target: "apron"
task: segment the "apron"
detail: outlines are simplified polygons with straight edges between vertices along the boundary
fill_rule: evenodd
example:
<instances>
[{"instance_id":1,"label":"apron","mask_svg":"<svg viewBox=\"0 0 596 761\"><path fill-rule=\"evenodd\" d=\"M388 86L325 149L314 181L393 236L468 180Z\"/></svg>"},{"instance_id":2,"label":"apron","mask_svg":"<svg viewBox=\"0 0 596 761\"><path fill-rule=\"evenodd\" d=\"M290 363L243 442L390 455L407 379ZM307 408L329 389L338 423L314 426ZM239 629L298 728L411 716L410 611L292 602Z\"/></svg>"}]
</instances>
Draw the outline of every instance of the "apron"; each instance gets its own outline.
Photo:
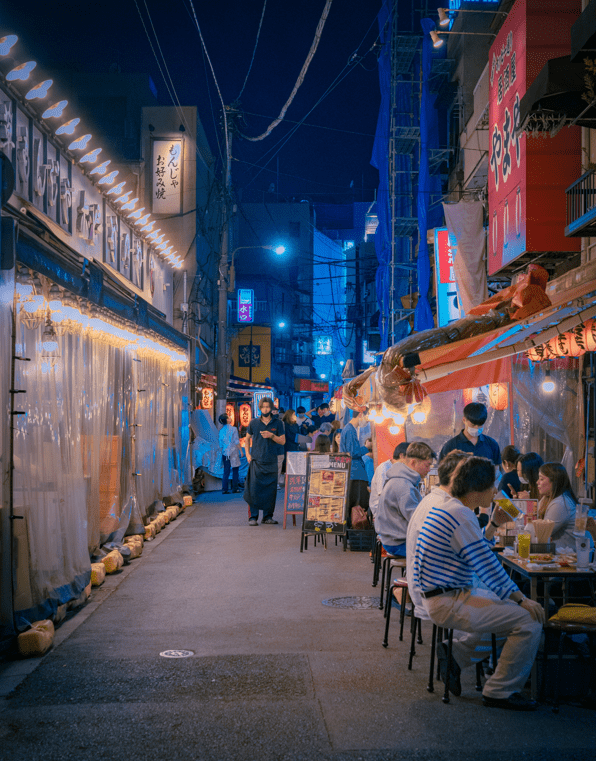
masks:
<instances>
[{"instance_id":1,"label":"apron","mask_svg":"<svg viewBox=\"0 0 596 761\"><path fill-rule=\"evenodd\" d=\"M277 496L277 481L278 473L277 460L272 462L260 463L252 459L248 471L245 481L243 497L246 502L253 507L261 509L265 514L273 512Z\"/></svg>"}]
</instances>

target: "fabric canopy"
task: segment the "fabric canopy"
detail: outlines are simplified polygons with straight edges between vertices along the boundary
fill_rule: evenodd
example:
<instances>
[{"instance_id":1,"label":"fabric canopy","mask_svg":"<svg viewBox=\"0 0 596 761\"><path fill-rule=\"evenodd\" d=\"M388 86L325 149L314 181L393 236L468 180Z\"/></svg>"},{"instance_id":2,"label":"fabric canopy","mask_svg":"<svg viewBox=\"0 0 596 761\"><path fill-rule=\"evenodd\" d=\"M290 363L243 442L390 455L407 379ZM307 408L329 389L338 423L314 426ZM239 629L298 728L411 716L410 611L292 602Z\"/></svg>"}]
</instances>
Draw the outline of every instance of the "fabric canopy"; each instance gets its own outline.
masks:
<instances>
[{"instance_id":1,"label":"fabric canopy","mask_svg":"<svg viewBox=\"0 0 596 761\"><path fill-rule=\"evenodd\" d=\"M548 131L553 137L565 123L588 127L596 127L596 105L585 101L582 95L587 91L584 79L586 72L584 62L571 62L569 55L547 61L523 97L520 104L520 122L522 130L544 132Z\"/></svg>"},{"instance_id":2,"label":"fabric canopy","mask_svg":"<svg viewBox=\"0 0 596 761\"><path fill-rule=\"evenodd\" d=\"M420 363L416 368L416 376L428 393L475 387L489 383L509 381L510 377L510 357L546 342L558 334L569 330L596 315L596 283L592 281L560 294L549 294L554 304L548 309L479 336L420 352Z\"/></svg>"}]
</instances>

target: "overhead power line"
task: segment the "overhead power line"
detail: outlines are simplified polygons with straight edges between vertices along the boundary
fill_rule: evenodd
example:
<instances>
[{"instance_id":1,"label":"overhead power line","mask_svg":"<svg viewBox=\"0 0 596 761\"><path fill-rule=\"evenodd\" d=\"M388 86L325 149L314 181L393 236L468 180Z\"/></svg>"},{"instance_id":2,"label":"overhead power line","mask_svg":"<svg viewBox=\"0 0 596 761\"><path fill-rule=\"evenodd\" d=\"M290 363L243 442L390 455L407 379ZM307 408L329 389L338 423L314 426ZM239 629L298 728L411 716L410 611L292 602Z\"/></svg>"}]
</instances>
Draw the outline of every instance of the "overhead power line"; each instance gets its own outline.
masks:
<instances>
[{"instance_id":1,"label":"overhead power line","mask_svg":"<svg viewBox=\"0 0 596 761\"><path fill-rule=\"evenodd\" d=\"M239 100L243 93L249 76L251 71L255 56L259 40L262 25L266 7L267 3L267 0L264 0L264 2L256 39L249 67L241 90L236 100Z\"/></svg>"},{"instance_id":2,"label":"overhead power line","mask_svg":"<svg viewBox=\"0 0 596 761\"><path fill-rule=\"evenodd\" d=\"M265 132L258 136L252 137L241 135L246 139L253 142L260 141L269 135L276 126L283 121L286 112L293 100L299 88L303 82L307 71L317 49L328 14L333 0L327 0L319 21L311 47L294 87L288 99L282 108L279 115L269 126Z\"/></svg>"}]
</instances>

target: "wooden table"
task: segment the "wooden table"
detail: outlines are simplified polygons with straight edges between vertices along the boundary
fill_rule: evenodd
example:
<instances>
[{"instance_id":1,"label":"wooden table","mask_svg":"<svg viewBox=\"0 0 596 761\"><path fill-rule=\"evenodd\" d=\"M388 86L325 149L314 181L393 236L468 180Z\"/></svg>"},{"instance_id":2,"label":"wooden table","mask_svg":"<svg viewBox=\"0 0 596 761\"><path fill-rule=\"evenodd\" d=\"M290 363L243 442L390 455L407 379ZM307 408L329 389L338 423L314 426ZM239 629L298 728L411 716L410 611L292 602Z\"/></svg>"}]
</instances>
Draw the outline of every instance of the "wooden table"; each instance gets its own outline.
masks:
<instances>
[{"instance_id":1,"label":"wooden table","mask_svg":"<svg viewBox=\"0 0 596 761\"><path fill-rule=\"evenodd\" d=\"M500 551L498 557L506 568L516 571L530 581L530 598L536 602L538 597L537 590L538 581L544 581L544 605L547 621L549 605L549 585L551 581L560 580L564 582L569 579L596 579L596 573L590 569L578 570L573 567L562 567L555 564L545 566L541 565L534 568L527 568L528 561L523 560L514 555L506 555ZM531 698L536 700L537 690L537 667L535 662L532 669L531 678Z\"/></svg>"}]
</instances>

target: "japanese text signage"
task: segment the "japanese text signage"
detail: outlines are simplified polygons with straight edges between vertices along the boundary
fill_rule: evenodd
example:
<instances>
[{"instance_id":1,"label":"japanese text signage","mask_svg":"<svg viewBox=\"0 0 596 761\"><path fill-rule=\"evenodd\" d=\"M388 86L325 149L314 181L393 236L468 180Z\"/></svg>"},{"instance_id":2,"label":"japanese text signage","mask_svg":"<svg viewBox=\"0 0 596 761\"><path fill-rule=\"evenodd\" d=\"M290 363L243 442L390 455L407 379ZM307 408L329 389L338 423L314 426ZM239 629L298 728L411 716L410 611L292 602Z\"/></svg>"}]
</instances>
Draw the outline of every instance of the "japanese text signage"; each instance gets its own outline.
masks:
<instances>
[{"instance_id":1,"label":"japanese text signage","mask_svg":"<svg viewBox=\"0 0 596 761\"><path fill-rule=\"evenodd\" d=\"M454 236L450 234L447 228L435 228L435 237L436 290L437 294L437 318L439 327L446 325L462 316L460 306L460 302L454 267L454 259L457 252L457 242Z\"/></svg>"},{"instance_id":2,"label":"japanese text signage","mask_svg":"<svg viewBox=\"0 0 596 761\"><path fill-rule=\"evenodd\" d=\"M569 54L570 44L570 27L580 11L578 0L517 0L490 49L489 58L489 243L488 272L492 275L525 253L578 251L578 242L564 237L565 217L565 188L579 176L579 131L564 130L554 138L542 139L530 138L520 131L520 101L547 59Z\"/></svg>"},{"instance_id":3,"label":"japanese text signage","mask_svg":"<svg viewBox=\"0 0 596 761\"><path fill-rule=\"evenodd\" d=\"M153 152L152 171L152 212L159 214L180 214L182 209L182 150L183 146L182 139L165 140L156 138L152 143Z\"/></svg>"},{"instance_id":4,"label":"japanese text signage","mask_svg":"<svg viewBox=\"0 0 596 761\"><path fill-rule=\"evenodd\" d=\"M305 498L303 524L303 532L319 532L339 534L345 534L347 526L347 500L351 459L350 455L338 454L320 454L309 453L307 460Z\"/></svg>"},{"instance_id":5,"label":"japanese text signage","mask_svg":"<svg viewBox=\"0 0 596 761\"><path fill-rule=\"evenodd\" d=\"M252 323L254 320L254 291L251 289L239 289L237 296L237 320L241 323Z\"/></svg>"}]
</instances>

